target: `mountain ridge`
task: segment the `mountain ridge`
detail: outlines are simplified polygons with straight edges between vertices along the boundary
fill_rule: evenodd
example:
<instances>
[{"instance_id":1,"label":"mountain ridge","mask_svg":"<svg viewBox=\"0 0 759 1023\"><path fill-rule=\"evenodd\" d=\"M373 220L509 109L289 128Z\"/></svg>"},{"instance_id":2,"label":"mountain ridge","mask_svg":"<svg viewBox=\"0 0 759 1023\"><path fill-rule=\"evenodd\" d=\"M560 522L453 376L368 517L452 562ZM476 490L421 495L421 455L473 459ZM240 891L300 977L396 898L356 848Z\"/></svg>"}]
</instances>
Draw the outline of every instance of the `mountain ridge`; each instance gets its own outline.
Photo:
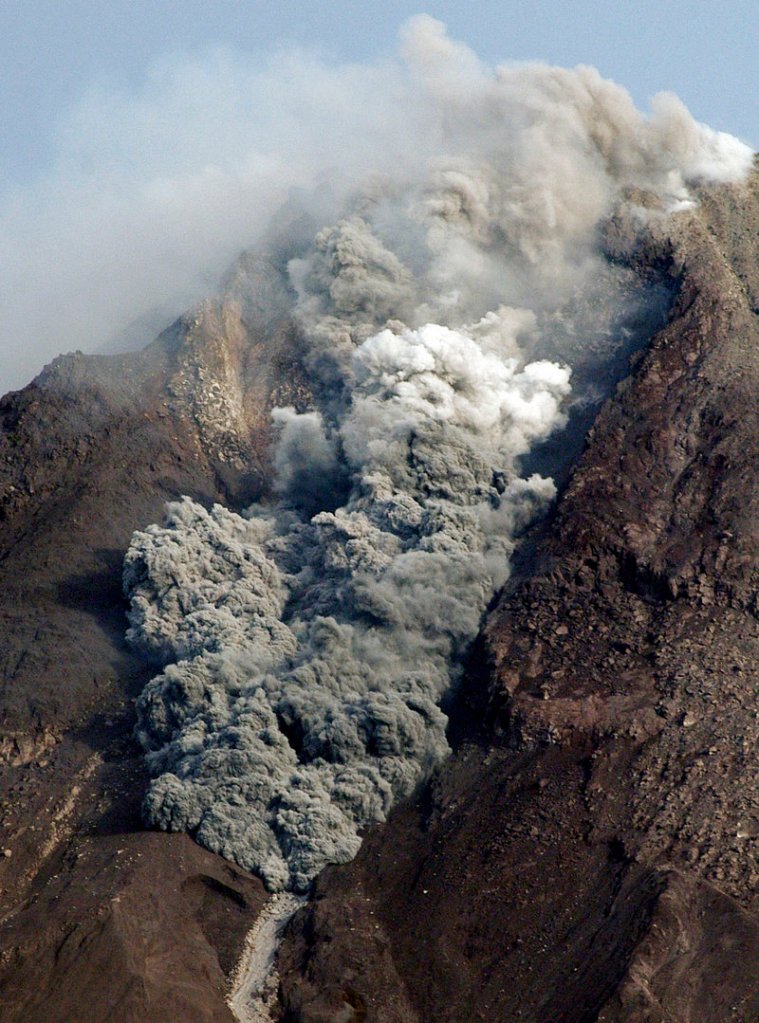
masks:
<instances>
[{"instance_id":1,"label":"mountain ridge","mask_svg":"<svg viewBox=\"0 0 759 1023\"><path fill-rule=\"evenodd\" d=\"M759 792L749 753L757 741L756 512L756 403L759 330L751 298L758 279L741 255L737 275L730 262L757 224L757 178L747 185L713 191L703 208L655 228L634 258L668 262L680 283L672 317L602 409L530 564L521 566L485 627L481 671L487 705L485 735L473 731L420 797L370 834L353 865L323 873L310 906L295 920L279 957L287 1019L310 1023L344 1014L345 1020L523 1020L748 1023L759 1010L759 964L756 959L757 881L750 836ZM640 242L619 232L622 252ZM725 969L728 947L738 956ZM694 904L703 920L690 920Z\"/></svg>"},{"instance_id":2,"label":"mountain ridge","mask_svg":"<svg viewBox=\"0 0 759 1023\"><path fill-rule=\"evenodd\" d=\"M750 854L756 779L749 762L757 726L749 700L756 694L756 429L759 176L746 184L703 190L698 209L653 221L645 233L621 216L606 229L611 256L668 273L679 288L669 323L650 343L598 416L553 516L538 529L475 647L466 691L452 721L456 752L425 786L368 835L355 863L323 872L311 903L291 924L279 958L283 1012L290 1022L513 1019L617 1023L748 1023L759 1011L756 885ZM55 990L100 992L80 1013L85 1019L172 1019L174 999L186 1020L228 1020L224 980L265 897L260 882L180 836L141 832L138 807L147 776L133 740L131 701L150 671L126 648L119 568L131 531L158 517L164 500L183 494L242 506L270 485L268 412L276 404L306 408L310 397L283 275L266 257L247 255L227 279L221 295L182 318L143 354L106 360L78 355L57 360L31 387L2 399L1 581L7 596L3 617L3 844L13 855L0 859L0 1020L70 1021L73 1004ZM150 920L164 889L171 892L157 926ZM742 951L741 969L729 962L724 942ZM115 972L97 981L109 955ZM673 963L671 948L691 945Z\"/></svg>"}]
</instances>

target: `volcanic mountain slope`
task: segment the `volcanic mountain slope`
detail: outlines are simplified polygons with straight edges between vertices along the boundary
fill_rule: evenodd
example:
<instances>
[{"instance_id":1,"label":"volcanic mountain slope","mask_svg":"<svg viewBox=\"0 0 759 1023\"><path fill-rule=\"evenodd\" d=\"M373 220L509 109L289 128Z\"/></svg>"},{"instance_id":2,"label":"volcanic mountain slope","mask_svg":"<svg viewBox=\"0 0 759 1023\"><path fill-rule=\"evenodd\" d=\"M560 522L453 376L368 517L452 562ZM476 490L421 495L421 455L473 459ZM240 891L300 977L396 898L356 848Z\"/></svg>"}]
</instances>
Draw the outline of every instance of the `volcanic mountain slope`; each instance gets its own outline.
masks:
<instances>
[{"instance_id":1,"label":"volcanic mountain slope","mask_svg":"<svg viewBox=\"0 0 759 1023\"><path fill-rule=\"evenodd\" d=\"M522 554L521 565L489 618L453 718L457 751L413 802L397 808L387 825L372 832L352 865L323 872L312 903L294 920L278 960L287 1019L301 1023L335 1020L568 1023L724 1023L759 1019L759 775L756 758L759 723L758 565L759 533L759 181L702 195L700 209L654 225L642 244L622 217L610 226L608 245L622 257L666 268L680 286L671 318L602 411L551 522Z\"/></svg>"},{"instance_id":2,"label":"volcanic mountain slope","mask_svg":"<svg viewBox=\"0 0 759 1023\"><path fill-rule=\"evenodd\" d=\"M142 830L139 807L146 783L140 752L132 742L132 700L152 673L126 646L120 564L133 530L161 514L164 501L186 492L203 501L246 502L266 487L269 411L274 403L301 406L308 397L297 358L285 279L270 261L244 255L227 278L220 295L181 319L143 353L109 358L74 355L58 359L25 390L5 396L0 407L0 580L2 584L0 790L0 1016L3 1020L170 1019L180 1009L185 1020L229 1019L223 1000L226 972L263 898L261 884L181 836L149 835Z\"/></svg>"},{"instance_id":3,"label":"volcanic mountain slope","mask_svg":"<svg viewBox=\"0 0 759 1023\"><path fill-rule=\"evenodd\" d=\"M123 552L134 528L161 514L164 501L184 492L206 499L244 501L261 492L266 480L269 409L278 402L302 403L306 392L295 359L286 288L276 267L249 255L230 272L219 300L209 301L179 321L142 353L113 357L66 356L55 361L28 388L3 398L0 473L0 522L2 529L2 586L5 595L0 660L3 666L2 715L7 729L75 722L119 672L105 669L108 643L123 633L119 576ZM105 639L82 613L88 606L94 616L115 599L119 613Z\"/></svg>"},{"instance_id":4,"label":"volcanic mountain slope","mask_svg":"<svg viewBox=\"0 0 759 1023\"><path fill-rule=\"evenodd\" d=\"M759 381L759 180L702 194L699 208L651 222L644 237L621 216L608 227L606 246L615 258L670 275L679 290L672 316L602 412L550 522L524 544L515 573L478 642L450 724L455 753L416 798L397 807L386 826L371 830L355 863L324 872L309 906L295 918L279 958L283 1012L289 1021L638 1021L711 1023L759 1017L759 928L756 898L757 786L757 385ZM159 518L163 501L181 494L240 505L266 491L269 410L275 403L306 407L309 398L283 278L271 262L247 256L228 279L221 297L181 320L144 353L110 359L66 357L2 405L2 524L3 799L0 874L0 1021L230 1020L224 1001L225 978L265 896L260 882L182 837L142 832L138 807L147 780L131 736L131 703L150 672L125 646L120 564L132 530Z\"/></svg>"}]
</instances>

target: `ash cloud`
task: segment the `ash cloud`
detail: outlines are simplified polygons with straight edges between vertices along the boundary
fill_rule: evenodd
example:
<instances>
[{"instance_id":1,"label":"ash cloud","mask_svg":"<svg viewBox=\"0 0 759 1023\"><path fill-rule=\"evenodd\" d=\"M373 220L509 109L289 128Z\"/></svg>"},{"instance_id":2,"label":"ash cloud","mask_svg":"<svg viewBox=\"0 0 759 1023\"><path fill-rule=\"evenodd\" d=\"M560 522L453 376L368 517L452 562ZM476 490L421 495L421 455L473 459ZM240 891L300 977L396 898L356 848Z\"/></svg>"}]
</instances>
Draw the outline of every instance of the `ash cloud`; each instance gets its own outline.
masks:
<instances>
[{"instance_id":1,"label":"ash cloud","mask_svg":"<svg viewBox=\"0 0 759 1023\"><path fill-rule=\"evenodd\" d=\"M254 506L242 517L218 506L209 513L187 499L170 507L166 524L135 535L125 562L125 584L132 601L130 638L166 667L139 698L139 733L156 776L147 799L148 819L161 827L191 830L202 843L261 874L270 886L303 889L327 862L345 862L357 852L359 829L383 818L395 798L406 794L447 751L444 716L439 708L489 599L505 577L515 535L554 492L550 480L518 478L515 459L562 422L561 403L569 389L569 369L544 361L523 365L488 351L463 332L430 323L420 329L382 330L355 347L350 364L351 403L328 439L316 413L285 414L275 458L290 494L301 477L311 499L314 466L304 459L301 438L330 473L338 449L351 485L346 501L333 511L296 515L285 501L269 509Z\"/></svg>"},{"instance_id":2,"label":"ash cloud","mask_svg":"<svg viewBox=\"0 0 759 1023\"><path fill-rule=\"evenodd\" d=\"M538 265L548 291L557 269L566 277L562 246L575 243L578 264L587 253L587 227L603 214L625 179L661 192L670 204L687 203L687 186L694 181L731 180L748 168L750 150L734 139L695 123L674 95L655 98L650 118L637 113L628 95L589 67L567 70L537 65L484 66L469 49L448 39L441 24L423 15L403 27L399 56L362 64L329 65L304 52L260 54L248 59L218 50L198 58L168 57L150 68L139 90L93 87L58 128L56 162L33 182L0 190L0 274L3 314L1 390L23 385L44 361L61 351L146 343L176 315L205 294L236 253L260 239L271 216L292 188L309 190L329 180L332 196L310 201L324 228L334 223L345 196L373 174L393 181L398 189L437 183L427 200L437 216L430 243L447 254L436 267L441 302L450 300L462 280L495 301L522 305L532 299ZM507 295L502 294L499 267L481 255L489 239L533 268L526 282L513 272ZM424 239L409 237L401 260L410 268L428 253Z\"/></svg>"},{"instance_id":3,"label":"ash cloud","mask_svg":"<svg viewBox=\"0 0 759 1023\"><path fill-rule=\"evenodd\" d=\"M346 186L308 209L313 230L296 244L281 224L268 238L285 255L316 406L305 414L282 408L274 413L275 501L236 513L218 506L208 511L186 498L168 507L166 523L135 534L125 560L124 583L131 602L129 639L162 668L138 700L138 732L154 776L146 801L147 821L162 828L190 831L201 843L263 876L269 887L303 890L325 864L351 859L366 825L383 819L394 800L407 794L448 752L441 703L459 679L460 665L490 599L507 578L513 545L556 492L551 479L524 473L525 459L566 423L572 402L589 405L605 392L613 362L629 342L624 324L661 297L627 270L608 264L599 247L599 225L633 189L649 193L639 218L677 213L693 202L689 189L701 180L732 180L747 171L751 154L735 140L697 125L672 96L657 100L650 119L638 114L625 92L588 67L569 71L537 65L489 69L424 15L405 26L402 42L405 63L374 72L389 75L405 131L392 118L377 154L371 137Z\"/></svg>"}]
</instances>

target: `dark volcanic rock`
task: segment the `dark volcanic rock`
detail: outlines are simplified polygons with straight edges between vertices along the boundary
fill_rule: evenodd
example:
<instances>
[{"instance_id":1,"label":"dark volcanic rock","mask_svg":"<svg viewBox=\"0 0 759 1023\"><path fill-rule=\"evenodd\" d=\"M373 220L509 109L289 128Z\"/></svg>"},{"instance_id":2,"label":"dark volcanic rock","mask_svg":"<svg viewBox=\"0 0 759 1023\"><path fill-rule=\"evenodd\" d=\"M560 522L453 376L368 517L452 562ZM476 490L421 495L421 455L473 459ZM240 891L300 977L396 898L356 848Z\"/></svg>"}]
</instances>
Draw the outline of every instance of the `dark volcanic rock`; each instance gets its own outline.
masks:
<instances>
[{"instance_id":1,"label":"dark volcanic rock","mask_svg":"<svg viewBox=\"0 0 759 1023\"><path fill-rule=\"evenodd\" d=\"M164 502L186 493L202 501L248 502L266 486L269 412L273 404L302 404L307 396L284 284L276 268L251 256L241 259L220 298L206 303L177 322L143 353L112 357L61 356L25 390L4 396L0 405L0 581L4 595L0 636L0 715L7 731L78 723L94 705L102 707L104 689L124 693L125 681L139 669L124 647L120 565L133 530L161 517ZM141 676L126 691L139 691Z\"/></svg>"},{"instance_id":2,"label":"dark volcanic rock","mask_svg":"<svg viewBox=\"0 0 759 1023\"><path fill-rule=\"evenodd\" d=\"M187 493L208 504L214 501L246 503L268 485L268 415L273 404L303 404L308 400L284 277L266 260L244 255L227 279L222 294L177 322L143 353L108 358L73 355L59 358L25 390L4 396L0 404L0 667L0 1020L16 1021L232 1019L224 1003L225 978L264 898L261 884L183 837L144 833L138 808L147 783L140 753L132 742L132 701L151 672L126 646L120 564L133 530L161 518L164 502Z\"/></svg>"},{"instance_id":3,"label":"dark volcanic rock","mask_svg":"<svg viewBox=\"0 0 759 1023\"><path fill-rule=\"evenodd\" d=\"M611 255L669 276L678 290L673 314L602 411L550 522L525 541L514 576L486 624L450 721L455 753L426 786L370 834L353 864L323 872L311 903L292 921L279 960L283 1012L290 1023L475 1023L729 1023L759 1018L759 830L757 624L759 309L759 178L747 185L706 192L699 208L655 223L642 235L620 214L606 233ZM162 502L180 495L241 504L266 491L269 410L273 404L305 405L309 398L283 278L269 261L245 256L227 280L222 295L182 319L144 353L107 359L71 355L57 361L29 387L0 401L0 715L0 1020L17 1023L231 1020L224 999L226 979L264 896L259 882L181 837L141 832L138 808L146 780L141 756L131 740L131 700L146 680L146 667L126 648L119 567L132 530L160 517Z\"/></svg>"},{"instance_id":4,"label":"dark volcanic rock","mask_svg":"<svg viewBox=\"0 0 759 1023\"><path fill-rule=\"evenodd\" d=\"M57 873L38 878L34 896L14 927L12 944L4 946L1 1018L5 1021L45 1020L54 1023L70 1023L75 1020L178 1020L205 1023L234 1019L224 1007L227 974L233 966L241 941L266 898L259 883L220 858L209 855L184 835L128 834L85 840L54 864ZM66 875L87 872L86 887Z\"/></svg>"},{"instance_id":5,"label":"dark volcanic rock","mask_svg":"<svg viewBox=\"0 0 759 1023\"><path fill-rule=\"evenodd\" d=\"M679 290L671 319L602 411L551 523L524 549L519 570L487 623L478 666L460 700L457 751L413 802L397 809L386 827L372 831L353 865L324 872L311 905L295 919L279 957L283 1004L289 1021L366 1020L388 1023L524 1020L530 1023L723 1023L759 1017L759 871L757 867L759 784L755 753L759 736L759 564L759 318L759 178L746 185L710 191L698 209L654 224L643 238L620 219L610 228L608 244L621 258L668 269Z\"/></svg>"}]
</instances>

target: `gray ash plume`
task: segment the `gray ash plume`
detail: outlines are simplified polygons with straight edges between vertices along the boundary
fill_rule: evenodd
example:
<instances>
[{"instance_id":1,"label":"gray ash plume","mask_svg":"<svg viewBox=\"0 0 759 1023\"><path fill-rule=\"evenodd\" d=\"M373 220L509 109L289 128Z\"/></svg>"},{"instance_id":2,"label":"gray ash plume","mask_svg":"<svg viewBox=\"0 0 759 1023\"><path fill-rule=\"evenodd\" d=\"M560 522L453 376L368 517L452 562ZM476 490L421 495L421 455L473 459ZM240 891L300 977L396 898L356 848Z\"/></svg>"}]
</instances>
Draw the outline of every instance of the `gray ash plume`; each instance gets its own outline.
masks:
<instances>
[{"instance_id":1,"label":"gray ash plume","mask_svg":"<svg viewBox=\"0 0 759 1023\"><path fill-rule=\"evenodd\" d=\"M633 220L676 214L692 202L687 186L701 180L737 178L750 164L745 146L696 124L674 98L660 99L650 120L637 113L625 92L586 67L569 71L539 66L488 70L429 18L419 18L404 33L416 117L426 116L423 153L349 191L338 216L320 224L289 262L288 271L316 406L305 413L279 408L273 415L276 500L238 513L216 506L210 512L186 498L169 506L165 523L135 534L125 560L124 585L131 602L129 639L162 667L138 701L138 732L154 777L145 804L149 824L190 832L203 844L262 876L270 888L304 890L325 864L347 862L359 848L361 829L384 818L393 802L411 791L448 751L442 701L459 679L461 661L496 590L506 582L513 545L556 492L552 479L524 472L525 459L566 423L571 404L593 404L606 392L619 352L632 343L621 324L666 305L666 295L603 258L598 226L624 201ZM570 365L578 365L581 385L570 400ZM647 192L645 206L628 199L632 185Z\"/></svg>"}]
</instances>

